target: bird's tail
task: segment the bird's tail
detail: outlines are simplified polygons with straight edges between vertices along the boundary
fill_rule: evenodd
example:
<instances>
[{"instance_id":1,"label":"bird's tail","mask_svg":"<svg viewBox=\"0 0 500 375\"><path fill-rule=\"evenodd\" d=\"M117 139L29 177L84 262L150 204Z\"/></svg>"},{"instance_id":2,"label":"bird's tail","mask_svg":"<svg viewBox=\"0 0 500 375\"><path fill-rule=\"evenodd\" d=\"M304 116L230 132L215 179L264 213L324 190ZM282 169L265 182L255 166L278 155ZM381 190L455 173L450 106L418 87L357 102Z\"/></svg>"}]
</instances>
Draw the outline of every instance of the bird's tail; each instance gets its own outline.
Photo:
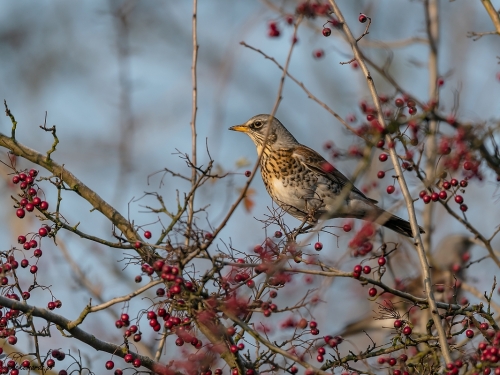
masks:
<instances>
[{"instance_id":1,"label":"bird's tail","mask_svg":"<svg viewBox=\"0 0 500 375\"><path fill-rule=\"evenodd\" d=\"M380 216L381 220L380 224L400 234L404 235L408 237L413 237L412 229L410 224L408 221L401 218L395 215L391 214L384 210ZM422 227L419 226L420 233L425 233ZM387 219L384 218L387 217Z\"/></svg>"}]
</instances>

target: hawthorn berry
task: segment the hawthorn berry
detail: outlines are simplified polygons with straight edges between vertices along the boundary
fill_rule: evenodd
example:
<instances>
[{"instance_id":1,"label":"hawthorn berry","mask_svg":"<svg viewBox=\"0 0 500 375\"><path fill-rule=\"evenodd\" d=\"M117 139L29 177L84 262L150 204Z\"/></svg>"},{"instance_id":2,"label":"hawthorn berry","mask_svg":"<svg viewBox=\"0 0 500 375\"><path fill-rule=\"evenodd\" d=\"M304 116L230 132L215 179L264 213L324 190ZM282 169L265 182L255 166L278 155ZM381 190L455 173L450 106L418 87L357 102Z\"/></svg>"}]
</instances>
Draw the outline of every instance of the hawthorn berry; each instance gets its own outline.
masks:
<instances>
[{"instance_id":1,"label":"hawthorn berry","mask_svg":"<svg viewBox=\"0 0 500 375\"><path fill-rule=\"evenodd\" d=\"M150 239L152 237L152 233L150 231L146 231L144 232L144 236L146 239Z\"/></svg>"},{"instance_id":2,"label":"hawthorn berry","mask_svg":"<svg viewBox=\"0 0 500 375\"><path fill-rule=\"evenodd\" d=\"M331 29L329 28L323 28L322 32L323 36L328 37L331 35Z\"/></svg>"},{"instance_id":3,"label":"hawthorn berry","mask_svg":"<svg viewBox=\"0 0 500 375\"><path fill-rule=\"evenodd\" d=\"M388 195L389 194L393 194L395 191L395 186L391 185L389 185L386 190L387 190Z\"/></svg>"},{"instance_id":4,"label":"hawthorn berry","mask_svg":"<svg viewBox=\"0 0 500 375\"><path fill-rule=\"evenodd\" d=\"M370 297L375 297L377 295L377 291L375 287L374 289L373 287L369 289L368 293Z\"/></svg>"},{"instance_id":5,"label":"hawthorn berry","mask_svg":"<svg viewBox=\"0 0 500 375\"><path fill-rule=\"evenodd\" d=\"M246 177L250 177L251 175L251 171L247 170L248 171L244 171L246 172L244 173Z\"/></svg>"},{"instance_id":6,"label":"hawthorn berry","mask_svg":"<svg viewBox=\"0 0 500 375\"><path fill-rule=\"evenodd\" d=\"M367 16L364 14L360 14L358 18L359 22L361 23L365 23L367 20Z\"/></svg>"},{"instance_id":7,"label":"hawthorn berry","mask_svg":"<svg viewBox=\"0 0 500 375\"><path fill-rule=\"evenodd\" d=\"M380 171L377 173L377 177L380 179L381 179L385 177L385 173L384 171Z\"/></svg>"},{"instance_id":8,"label":"hawthorn berry","mask_svg":"<svg viewBox=\"0 0 500 375\"><path fill-rule=\"evenodd\" d=\"M402 331L404 335L408 336L409 335L412 333L412 328L410 326L406 326L402 329L404 330Z\"/></svg>"},{"instance_id":9,"label":"hawthorn berry","mask_svg":"<svg viewBox=\"0 0 500 375\"><path fill-rule=\"evenodd\" d=\"M396 107L403 107L404 103L404 100L400 98L396 98L398 99L395 99L395 103Z\"/></svg>"},{"instance_id":10,"label":"hawthorn berry","mask_svg":"<svg viewBox=\"0 0 500 375\"><path fill-rule=\"evenodd\" d=\"M323 57L324 55L324 51L321 49L316 49L318 50L313 51L313 57L317 59L319 59ZM247 177L249 177L248 175Z\"/></svg>"},{"instance_id":11,"label":"hawthorn berry","mask_svg":"<svg viewBox=\"0 0 500 375\"><path fill-rule=\"evenodd\" d=\"M17 209L16 213L17 217L22 219L23 218L25 217L25 210L21 208L20 208L18 209Z\"/></svg>"},{"instance_id":12,"label":"hawthorn berry","mask_svg":"<svg viewBox=\"0 0 500 375\"><path fill-rule=\"evenodd\" d=\"M388 157L388 155L384 153L383 153L379 155L379 159L382 163L383 162L387 161Z\"/></svg>"},{"instance_id":13,"label":"hawthorn berry","mask_svg":"<svg viewBox=\"0 0 500 375\"><path fill-rule=\"evenodd\" d=\"M465 331L466 337L471 338L475 337L474 336L474 331L470 329L469 329Z\"/></svg>"},{"instance_id":14,"label":"hawthorn berry","mask_svg":"<svg viewBox=\"0 0 500 375\"><path fill-rule=\"evenodd\" d=\"M114 362L110 360L106 362L105 367L108 370L110 370L114 368Z\"/></svg>"},{"instance_id":15,"label":"hawthorn berry","mask_svg":"<svg viewBox=\"0 0 500 375\"><path fill-rule=\"evenodd\" d=\"M386 263L386 258L384 257L380 257L378 260L379 267L380 266L384 266Z\"/></svg>"},{"instance_id":16,"label":"hawthorn berry","mask_svg":"<svg viewBox=\"0 0 500 375\"><path fill-rule=\"evenodd\" d=\"M318 251L322 250L323 246L321 242L316 242L314 246L315 250Z\"/></svg>"},{"instance_id":17,"label":"hawthorn berry","mask_svg":"<svg viewBox=\"0 0 500 375\"><path fill-rule=\"evenodd\" d=\"M352 228L350 224L344 224L343 227L342 226L344 232L349 232L353 229Z\"/></svg>"}]
</instances>

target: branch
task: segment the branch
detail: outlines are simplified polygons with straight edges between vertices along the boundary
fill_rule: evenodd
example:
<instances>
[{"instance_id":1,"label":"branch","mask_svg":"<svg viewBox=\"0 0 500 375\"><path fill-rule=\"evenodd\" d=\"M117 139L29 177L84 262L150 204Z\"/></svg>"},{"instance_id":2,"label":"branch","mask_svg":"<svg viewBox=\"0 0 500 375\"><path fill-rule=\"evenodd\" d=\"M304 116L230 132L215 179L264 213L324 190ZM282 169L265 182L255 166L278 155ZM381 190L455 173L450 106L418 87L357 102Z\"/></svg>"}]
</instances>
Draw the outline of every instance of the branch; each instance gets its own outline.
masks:
<instances>
[{"instance_id":1,"label":"branch","mask_svg":"<svg viewBox=\"0 0 500 375\"><path fill-rule=\"evenodd\" d=\"M496 32L496 34L500 34L500 17L498 13L493 6L490 0L481 0L482 5L483 5L491 19L495 28Z\"/></svg>"},{"instance_id":2,"label":"branch","mask_svg":"<svg viewBox=\"0 0 500 375\"><path fill-rule=\"evenodd\" d=\"M102 310L107 308L118 303L128 301L134 297L144 292L154 286L163 282L163 280L158 280L152 281L146 285L124 296L115 298L108 301L99 305L91 307L90 305L86 306L78 318L68 324L68 328L71 329L81 324L84 320L88 314Z\"/></svg>"},{"instance_id":3,"label":"branch","mask_svg":"<svg viewBox=\"0 0 500 375\"><path fill-rule=\"evenodd\" d=\"M191 161L192 165L191 170L191 185L195 187L197 180L197 172L196 168L197 164L197 137L196 128L197 106L197 68L198 48L199 48L197 40L197 0L193 0L192 31L192 64L191 68L192 84L192 112L190 125L191 129L192 154ZM188 210L188 217L187 221L185 245L188 246L190 238L190 232L192 228L192 224L194 215L194 199L195 195L194 190L188 202L189 209Z\"/></svg>"},{"instance_id":4,"label":"branch","mask_svg":"<svg viewBox=\"0 0 500 375\"><path fill-rule=\"evenodd\" d=\"M176 373L165 365L158 363L147 357L128 351L126 347L122 347L105 341L100 340L94 336L77 327L70 328L72 322L60 315L56 314L44 309L29 305L24 302L19 302L15 300L0 296L0 305L4 307L8 307L12 309L18 310L30 315L41 318L57 325L70 333L72 337L82 342L99 351L103 351L122 358L128 353L132 354L134 358L139 358L143 366L160 375L175 375Z\"/></svg>"},{"instance_id":5,"label":"branch","mask_svg":"<svg viewBox=\"0 0 500 375\"><path fill-rule=\"evenodd\" d=\"M433 320L437 330L440 344L446 363L452 362L446 334L442 325L433 293L429 265L426 256L419 229L413 204L413 200L408 189L398 157L395 148L390 148L389 151L395 170L401 190L405 200L409 216L411 226L413 231L423 276L424 289L426 293ZM329 0L334 12L342 26L344 32L356 58L366 78L369 90L376 109L378 114L378 119L381 125L385 128L386 126L379 98L372 78L363 59L356 41L351 32L335 0ZM387 134L386 139L387 143L391 142L391 137Z\"/></svg>"}]
</instances>

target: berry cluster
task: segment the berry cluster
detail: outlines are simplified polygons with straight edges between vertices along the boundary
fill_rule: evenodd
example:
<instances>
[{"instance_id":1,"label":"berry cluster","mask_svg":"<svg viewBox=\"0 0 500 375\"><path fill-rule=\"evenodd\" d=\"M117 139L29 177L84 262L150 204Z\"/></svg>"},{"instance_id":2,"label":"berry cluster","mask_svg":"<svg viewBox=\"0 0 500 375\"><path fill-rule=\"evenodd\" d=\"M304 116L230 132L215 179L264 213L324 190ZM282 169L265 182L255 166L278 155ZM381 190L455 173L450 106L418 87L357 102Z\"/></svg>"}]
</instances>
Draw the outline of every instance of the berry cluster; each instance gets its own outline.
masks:
<instances>
[{"instance_id":1,"label":"berry cluster","mask_svg":"<svg viewBox=\"0 0 500 375\"><path fill-rule=\"evenodd\" d=\"M38 174L38 170L31 169L28 173L23 172L13 176L12 181L14 185L19 185L21 191L21 199L19 203L20 208L17 209L16 214L18 218L24 218L26 214L26 211L30 212L34 211L35 207L39 207L40 210L45 211L47 210L49 206L47 202L38 197L39 190L37 190L37 186L35 182L35 179Z\"/></svg>"}]
</instances>

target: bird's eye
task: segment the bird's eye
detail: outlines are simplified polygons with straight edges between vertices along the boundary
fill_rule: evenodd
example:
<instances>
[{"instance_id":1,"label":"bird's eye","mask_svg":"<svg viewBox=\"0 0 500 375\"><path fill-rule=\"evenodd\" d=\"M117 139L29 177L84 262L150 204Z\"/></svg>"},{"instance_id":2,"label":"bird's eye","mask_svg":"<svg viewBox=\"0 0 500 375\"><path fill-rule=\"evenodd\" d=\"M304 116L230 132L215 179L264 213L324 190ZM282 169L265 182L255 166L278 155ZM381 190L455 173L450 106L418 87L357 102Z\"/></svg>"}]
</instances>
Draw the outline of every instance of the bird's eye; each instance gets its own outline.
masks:
<instances>
[{"instance_id":1,"label":"bird's eye","mask_svg":"<svg viewBox=\"0 0 500 375\"><path fill-rule=\"evenodd\" d=\"M263 123L260 121L256 121L253 123L253 127L255 128L259 128L262 127Z\"/></svg>"}]
</instances>

